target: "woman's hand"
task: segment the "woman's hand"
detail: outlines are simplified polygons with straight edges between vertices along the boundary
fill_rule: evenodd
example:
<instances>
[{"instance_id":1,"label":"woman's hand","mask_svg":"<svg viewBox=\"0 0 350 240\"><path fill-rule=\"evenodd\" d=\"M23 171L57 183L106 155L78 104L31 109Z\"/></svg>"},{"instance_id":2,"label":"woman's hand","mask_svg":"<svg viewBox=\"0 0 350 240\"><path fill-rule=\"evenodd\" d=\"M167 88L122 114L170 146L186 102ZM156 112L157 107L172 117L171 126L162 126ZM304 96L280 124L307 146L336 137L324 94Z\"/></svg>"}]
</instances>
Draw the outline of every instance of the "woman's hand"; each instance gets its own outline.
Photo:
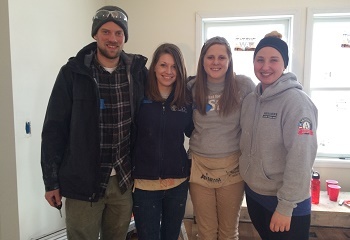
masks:
<instances>
[{"instance_id":1,"label":"woman's hand","mask_svg":"<svg viewBox=\"0 0 350 240\"><path fill-rule=\"evenodd\" d=\"M273 232L281 232L288 231L290 230L291 216L286 216L281 214L276 211L275 211L271 219L270 224L270 230Z\"/></svg>"}]
</instances>

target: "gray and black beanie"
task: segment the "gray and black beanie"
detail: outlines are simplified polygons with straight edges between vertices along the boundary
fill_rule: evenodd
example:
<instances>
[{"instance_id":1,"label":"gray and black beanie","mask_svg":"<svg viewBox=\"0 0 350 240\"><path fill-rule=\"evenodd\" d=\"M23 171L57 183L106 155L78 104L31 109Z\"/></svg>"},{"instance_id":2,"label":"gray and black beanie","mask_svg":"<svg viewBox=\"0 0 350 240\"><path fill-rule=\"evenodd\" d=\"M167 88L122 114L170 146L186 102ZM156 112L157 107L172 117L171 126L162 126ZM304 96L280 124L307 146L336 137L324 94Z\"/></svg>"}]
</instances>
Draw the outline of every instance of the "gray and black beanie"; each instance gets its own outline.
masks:
<instances>
[{"instance_id":1,"label":"gray and black beanie","mask_svg":"<svg viewBox=\"0 0 350 240\"><path fill-rule=\"evenodd\" d=\"M92 30L91 35L93 37L95 36L99 28L104 24L110 21L112 21L118 25L123 29L125 37L125 42L127 42L128 38L128 25L127 20L128 22L128 16L126 12L122 9L118 7L114 6L104 6L96 11L96 14L93 18ZM126 20L122 18L115 18L110 14L106 16L108 17L102 18L96 18L97 15L100 10L115 11L119 12L125 15L127 19Z\"/></svg>"}]
</instances>

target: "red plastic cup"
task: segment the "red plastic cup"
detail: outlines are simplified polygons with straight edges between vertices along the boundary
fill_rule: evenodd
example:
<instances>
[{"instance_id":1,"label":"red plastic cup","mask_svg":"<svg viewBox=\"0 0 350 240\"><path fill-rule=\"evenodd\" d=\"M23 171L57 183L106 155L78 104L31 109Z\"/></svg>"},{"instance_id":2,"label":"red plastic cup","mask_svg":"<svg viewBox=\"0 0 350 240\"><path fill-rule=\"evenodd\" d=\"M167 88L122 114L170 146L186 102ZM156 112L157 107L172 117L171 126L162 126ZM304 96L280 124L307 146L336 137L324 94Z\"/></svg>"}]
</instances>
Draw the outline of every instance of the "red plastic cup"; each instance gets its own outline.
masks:
<instances>
[{"instance_id":1,"label":"red plastic cup","mask_svg":"<svg viewBox=\"0 0 350 240\"><path fill-rule=\"evenodd\" d=\"M336 180L326 180L326 186L328 196L329 194L329 189L328 185L330 184L334 185L338 185L338 181Z\"/></svg>"},{"instance_id":2,"label":"red plastic cup","mask_svg":"<svg viewBox=\"0 0 350 240\"><path fill-rule=\"evenodd\" d=\"M329 198L331 201L335 201L335 203L338 199L339 194L341 187L338 185L332 185L330 184L328 185L329 189Z\"/></svg>"}]
</instances>

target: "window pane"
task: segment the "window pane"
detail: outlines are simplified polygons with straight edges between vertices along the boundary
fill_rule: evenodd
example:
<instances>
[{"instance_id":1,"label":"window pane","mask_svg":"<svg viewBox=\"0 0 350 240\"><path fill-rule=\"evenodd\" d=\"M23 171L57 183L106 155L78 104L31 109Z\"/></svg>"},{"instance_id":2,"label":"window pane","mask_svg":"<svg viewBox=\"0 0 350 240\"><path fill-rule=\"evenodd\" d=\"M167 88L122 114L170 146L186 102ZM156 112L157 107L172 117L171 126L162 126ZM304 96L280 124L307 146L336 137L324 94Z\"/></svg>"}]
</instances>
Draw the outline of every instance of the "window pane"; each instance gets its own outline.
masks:
<instances>
[{"instance_id":1,"label":"window pane","mask_svg":"<svg viewBox=\"0 0 350 240\"><path fill-rule=\"evenodd\" d=\"M350 91L333 91L312 91L311 96L318 109L318 131L317 129L319 147L318 152L318 156L339 157L350 157L350 143L349 139L350 133L350 126L349 122L350 118Z\"/></svg>"},{"instance_id":2,"label":"window pane","mask_svg":"<svg viewBox=\"0 0 350 240\"><path fill-rule=\"evenodd\" d=\"M319 111L318 138L319 147L318 150L318 156L342 158L350 158L349 138L350 134L350 126L349 122L350 118L350 76L348 71L350 60L350 15L316 14L314 18L312 44L310 90L312 99L315 103Z\"/></svg>"},{"instance_id":3,"label":"window pane","mask_svg":"<svg viewBox=\"0 0 350 240\"><path fill-rule=\"evenodd\" d=\"M325 19L315 20L313 33L312 54L311 88L336 87L350 87L350 76L348 71L350 60L350 18L339 19L327 18ZM347 42L348 47L345 46Z\"/></svg>"},{"instance_id":4,"label":"window pane","mask_svg":"<svg viewBox=\"0 0 350 240\"><path fill-rule=\"evenodd\" d=\"M232 56L233 58L233 65L234 71L238 74L242 74L250 77L256 84L259 82L254 73L253 66L253 59L254 49L260 40L268 33L272 31L277 31L282 34L283 39L288 43L289 37L289 32L290 18L282 17L284 18L275 17L277 18L266 17L266 19L262 18L254 18L250 19L246 18L231 20L222 19L218 20L205 21L204 28L205 40L206 40L212 37L219 36L225 37L229 43L233 52ZM236 50L240 48L242 50Z\"/></svg>"}]
</instances>

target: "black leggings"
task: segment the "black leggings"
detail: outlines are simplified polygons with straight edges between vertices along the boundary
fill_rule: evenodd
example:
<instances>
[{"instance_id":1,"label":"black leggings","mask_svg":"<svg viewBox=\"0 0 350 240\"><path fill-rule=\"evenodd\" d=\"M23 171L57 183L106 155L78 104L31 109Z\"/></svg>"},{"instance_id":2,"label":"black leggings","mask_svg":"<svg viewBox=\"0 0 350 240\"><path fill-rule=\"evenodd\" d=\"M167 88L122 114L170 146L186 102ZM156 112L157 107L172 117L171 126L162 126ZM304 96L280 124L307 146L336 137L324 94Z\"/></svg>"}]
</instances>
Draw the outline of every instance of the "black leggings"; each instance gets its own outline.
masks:
<instances>
[{"instance_id":1,"label":"black leggings","mask_svg":"<svg viewBox=\"0 0 350 240\"><path fill-rule=\"evenodd\" d=\"M248 211L252 222L254 226L258 232L262 240L309 240L309 231L311 218L310 214L303 216L292 216L290 230L283 232L272 232L269 227L273 212L271 212L247 195L246 194L246 199Z\"/></svg>"}]
</instances>

